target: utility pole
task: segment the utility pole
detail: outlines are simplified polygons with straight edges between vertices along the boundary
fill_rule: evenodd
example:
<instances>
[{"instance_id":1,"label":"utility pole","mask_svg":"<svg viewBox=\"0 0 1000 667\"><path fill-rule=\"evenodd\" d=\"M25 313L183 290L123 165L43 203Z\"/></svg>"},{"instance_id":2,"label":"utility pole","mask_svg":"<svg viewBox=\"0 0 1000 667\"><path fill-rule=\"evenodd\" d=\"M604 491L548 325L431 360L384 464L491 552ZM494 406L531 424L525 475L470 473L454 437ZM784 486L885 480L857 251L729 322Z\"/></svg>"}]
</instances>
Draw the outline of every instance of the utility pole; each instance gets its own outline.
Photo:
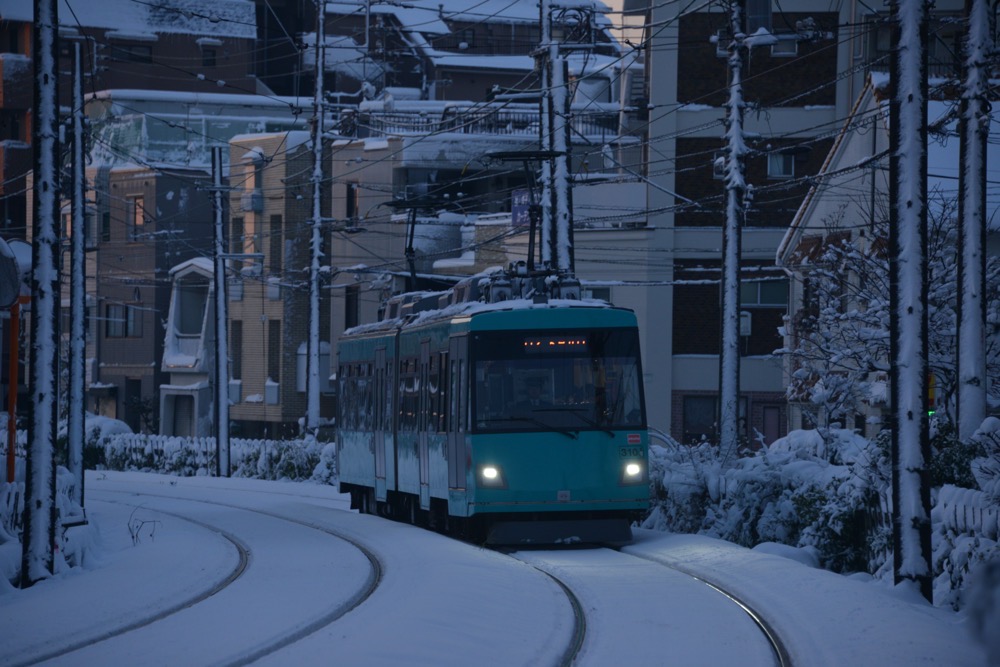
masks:
<instances>
[{"instance_id":1,"label":"utility pole","mask_svg":"<svg viewBox=\"0 0 1000 667\"><path fill-rule=\"evenodd\" d=\"M212 162L214 230L215 336L215 385L214 418L217 454L216 461L216 476L231 477L229 426L228 303L226 268L226 248L222 173L223 169L223 147L216 146L212 148Z\"/></svg>"},{"instance_id":2,"label":"utility pole","mask_svg":"<svg viewBox=\"0 0 1000 667\"><path fill-rule=\"evenodd\" d=\"M726 130L727 151L725 168L726 216L723 228L723 245L721 262L720 301L720 337L719 386L720 393L719 410L720 450L724 460L736 452L739 438L740 341L739 332L739 313L741 238L745 217L746 180L745 173L746 148L743 129L744 103L742 84L742 76L749 49L745 42L747 27L746 0L731 0L729 60L729 98L727 103Z\"/></svg>"},{"instance_id":3,"label":"utility pole","mask_svg":"<svg viewBox=\"0 0 1000 667\"><path fill-rule=\"evenodd\" d=\"M60 243L58 228L60 188L58 114L58 0L34 0L33 65L34 69L33 122L34 186L33 190L31 347L30 352L30 389L34 405L27 452L22 552L21 587L26 588L54 573L57 513L55 494L58 370L59 247Z\"/></svg>"},{"instance_id":4,"label":"utility pole","mask_svg":"<svg viewBox=\"0 0 1000 667\"><path fill-rule=\"evenodd\" d=\"M572 276L574 272L574 253L571 168L569 69L567 55L570 51L593 49L594 10L590 8L554 8L548 0L540 2L541 44L538 53L542 92L540 114L541 152L551 155L542 165L542 227L541 242L543 267L559 274ZM558 26L562 29L561 41L556 41L553 29Z\"/></svg>"},{"instance_id":5,"label":"utility pole","mask_svg":"<svg viewBox=\"0 0 1000 667\"><path fill-rule=\"evenodd\" d=\"M81 40L74 40L73 45L72 167L71 232L70 338L68 424L68 468L76 482L71 491L71 499L82 507L84 503L84 471L82 454L85 437L85 398L84 393L86 353L85 310L85 258L86 224L86 189L83 102L83 45Z\"/></svg>"},{"instance_id":6,"label":"utility pole","mask_svg":"<svg viewBox=\"0 0 1000 667\"><path fill-rule=\"evenodd\" d=\"M315 435L319 429L320 411L319 351L320 285L320 264L323 252L322 245L322 227L323 147L324 125L325 21L326 0L315 0L316 18L316 61L312 132L313 163L312 178L312 206L309 283L309 326L307 348L307 411L305 423L306 432Z\"/></svg>"},{"instance_id":7,"label":"utility pole","mask_svg":"<svg viewBox=\"0 0 1000 667\"><path fill-rule=\"evenodd\" d=\"M926 0L894 0L891 8L895 34L891 68L890 135L890 224L889 241L890 291L891 437L894 582L913 581L928 601L933 599L929 465L931 453L927 409L928 380L927 253L927 66L928 12Z\"/></svg>"},{"instance_id":8,"label":"utility pole","mask_svg":"<svg viewBox=\"0 0 1000 667\"><path fill-rule=\"evenodd\" d=\"M989 59L993 52L993 40L990 28L988 0L966 0L967 31L964 42L964 84L960 106L960 147L958 248L957 334L958 399L956 403L956 417L959 439L969 441L986 417L986 217L986 153L991 117L988 99Z\"/></svg>"},{"instance_id":9,"label":"utility pole","mask_svg":"<svg viewBox=\"0 0 1000 667\"><path fill-rule=\"evenodd\" d=\"M539 4L540 10L540 46L536 54L540 78L540 152L553 154L552 115L553 111L552 94L553 38L551 33L550 0L541 0ZM553 191L554 155L541 163L541 185L540 258L542 270L549 270L554 263L553 202Z\"/></svg>"}]
</instances>

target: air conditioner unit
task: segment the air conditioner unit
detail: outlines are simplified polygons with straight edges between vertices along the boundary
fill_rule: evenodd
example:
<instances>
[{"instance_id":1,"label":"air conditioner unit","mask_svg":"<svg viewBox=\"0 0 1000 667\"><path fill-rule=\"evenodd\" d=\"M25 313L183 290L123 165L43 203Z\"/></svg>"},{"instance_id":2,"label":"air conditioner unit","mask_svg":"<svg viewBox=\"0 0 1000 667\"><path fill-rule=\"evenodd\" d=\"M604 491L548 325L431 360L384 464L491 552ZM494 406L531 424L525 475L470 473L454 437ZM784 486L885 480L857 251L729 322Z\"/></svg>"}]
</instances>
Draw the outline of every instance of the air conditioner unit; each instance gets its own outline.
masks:
<instances>
[{"instance_id":1,"label":"air conditioner unit","mask_svg":"<svg viewBox=\"0 0 1000 667\"><path fill-rule=\"evenodd\" d=\"M262 212L263 208L263 197L262 193L258 188L252 191L243 193L241 196L241 210L245 212Z\"/></svg>"}]
</instances>

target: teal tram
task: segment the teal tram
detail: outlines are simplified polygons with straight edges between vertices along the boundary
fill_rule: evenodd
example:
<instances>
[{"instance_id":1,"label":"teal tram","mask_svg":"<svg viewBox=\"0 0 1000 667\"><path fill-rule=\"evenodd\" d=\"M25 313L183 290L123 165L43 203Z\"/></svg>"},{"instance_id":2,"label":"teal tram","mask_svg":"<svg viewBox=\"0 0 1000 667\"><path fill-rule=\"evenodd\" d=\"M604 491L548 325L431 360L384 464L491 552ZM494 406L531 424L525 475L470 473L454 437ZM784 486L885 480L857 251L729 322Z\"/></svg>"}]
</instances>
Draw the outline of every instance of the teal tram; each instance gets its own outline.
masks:
<instances>
[{"instance_id":1,"label":"teal tram","mask_svg":"<svg viewBox=\"0 0 1000 667\"><path fill-rule=\"evenodd\" d=\"M479 542L500 545L595 543L625 543L632 539L630 525L648 509L647 436L638 332L634 312L594 300L538 298L454 302L454 290L444 293L409 295L392 303L382 321L348 330L339 342L337 449L340 488L358 511L406 521Z\"/></svg>"}]
</instances>

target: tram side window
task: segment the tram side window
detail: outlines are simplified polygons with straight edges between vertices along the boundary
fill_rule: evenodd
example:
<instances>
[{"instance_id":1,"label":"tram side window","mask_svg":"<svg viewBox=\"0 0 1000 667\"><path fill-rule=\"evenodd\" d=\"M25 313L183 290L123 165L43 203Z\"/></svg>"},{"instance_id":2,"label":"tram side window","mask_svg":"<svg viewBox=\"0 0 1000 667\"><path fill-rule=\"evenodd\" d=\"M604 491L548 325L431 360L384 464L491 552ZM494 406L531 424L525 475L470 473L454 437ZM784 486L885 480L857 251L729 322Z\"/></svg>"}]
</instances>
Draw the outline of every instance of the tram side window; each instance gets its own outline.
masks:
<instances>
[{"instance_id":1,"label":"tram side window","mask_svg":"<svg viewBox=\"0 0 1000 667\"><path fill-rule=\"evenodd\" d=\"M358 398L357 413L357 417L359 430L368 431L372 430L371 409L371 389L370 364L360 365L357 379L357 394Z\"/></svg>"},{"instance_id":2,"label":"tram side window","mask_svg":"<svg viewBox=\"0 0 1000 667\"><path fill-rule=\"evenodd\" d=\"M388 364L384 370L384 376L382 384L382 395L383 407L382 414L383 418L381 426L383 430L390 431L393 426L392 421L393 417L392 412L394 393L393 379L391 371L391 367Z\"/></svg>"},{"instance_id":3,"label":"tram side window","mask_svg":"<svg viewBox=\"0 0 1000 667\"><path fill-rule=\"evenodd\" d=\"M440 356L440 362L438 366L439 377L438 384L439 389L438 398L438 432L444 432L448 430L449 396L448 367L449 369L448 352L442 352Z\"/></svg>"},{"instance_id":4,"label":"tram side window","mask_svg":"<svg viewBox=\"0 0 1000 667\"><path fill-rule=\"evenodd\" d=\"M411 358L400 361L400 371L399 386L401 395L399 426L400 430L406 430L411 431L416 430L419 404L418 384L416 374L417 370L416 359Z\"/></svg>"},{"instance_id":5,"label":"tram side window","mask_svg":"<svg viewBox=\"0 0 1000 667\"><path fill-rule=\"evenodd\" d=\"M449 410L450 430L457 431L461 431L460 406L459 394L461 389L460 384L460 368L458 360L451 360L450 385L450 401Z\"/></svg>"},{"instance_id":6,"label":"tram side window","mask_svg":"<svg viewBox=\"0 0 1000 667\"><path fill-rule=\"evenodd\" d=\"M439 396L438 360L437 356L432 354L429 358L429 365L427 373L427 416L425 425L425 429L429 432L434 432L438 430Z\"/></svg>"},{"instance_id":7,"label":"tram side window","mask_svg":"<svg viewBox=\"0 0 1000 667\"><path fill-rule=\"evenodd\" d=\"M353 372L353 366L348 365L343 367L340 375L342 384L341 393L341 428L352 431L355 427L355 388L353 379L351 376Z\"/></svg>"},{"instance_id":8,"label":"tram side window","mask_svg":"<svg viewBox=\"0 0 1000 667\"><path fill-rule=\"evenodd\" d=\"M340 365L337 370L338 396L337 409L338 413L336 423L339 428L345 428L345 418L347 414L345 407L345 402L347 399L346 368L344 365Z\"/></svg>"}]
</instances>

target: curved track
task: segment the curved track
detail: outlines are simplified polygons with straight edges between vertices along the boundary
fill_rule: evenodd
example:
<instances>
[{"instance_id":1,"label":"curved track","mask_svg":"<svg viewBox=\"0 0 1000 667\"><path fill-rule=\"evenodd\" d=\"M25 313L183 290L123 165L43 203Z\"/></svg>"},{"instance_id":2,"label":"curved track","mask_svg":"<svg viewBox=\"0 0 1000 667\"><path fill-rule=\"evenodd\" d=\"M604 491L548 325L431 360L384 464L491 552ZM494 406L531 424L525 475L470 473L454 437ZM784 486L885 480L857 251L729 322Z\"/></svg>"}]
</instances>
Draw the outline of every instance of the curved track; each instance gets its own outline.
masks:
<instances>
[{"instance_id":1,"label":"curved track","mask_svg":"<svg viewBox=\"0 0 1000 667\"><path fill-rule=\"evenodd\" d=\"M22 665L51 661L55 664L92 664L125 659L136 652L130 645L145 645L147 654L157 655L149 664L181 664L197 654L197 659L220 665L242 665L256 661L302 639L331 624L364 602L378 587L382 579L382 564L374 553L356 540L329 527L267 511L221 502L173 495L109 489L102 489L91 495L91 500L119 506L131 506L126 497L164 501L143 504L144 510L199 526L222 538L237 551L237 565L223 577L217 577L194 594L165 602L161 599L146 613L142 600L137 600L130 612L121 615L128 621L119 624L112 621L94 631L78 634L69 641L45 652L32 654ZM350 585L341 585L338 592L323 592L312 588L313 595L306 599L289 592L284 601L268 599L268 592L261 587L282 573L281 565L285 549L301 540L303 551L339 553L339 560L346 559L343 546L332 550L328 543L304 536L301 528L333 538L359 552L367 563L367 575L343 577ZM245 630L247 636L242 648L236 652L222 648L210 655L167 638L182 636L183 627L208 628L210 623L229 629L219 614L220 610L233 607L233 600L241 600L235 606L247 611L262 604L282 604L291 610L283 627L259 627L253 631ZM281 530L290 539L284 544L268 544L265 533L252 527L261 524L259 517L268 517L269 531ZM314 556L313 568L324 563ZM218 558L206 568L219 567ZM169 538L165 534L156 538L161 541ZM275 520L287 528L276 528Z\"/></svg>"},{"instance_id":2,"label":"curved track","mask_svg":"<svg viewBox=\"0 0 1000 667\"><path fill-rule=\"evenodd\" d=\"M661 646L662 655L674 655L678 647L691 646L690 637L706 636L695 655L677 656L677 664L698 665L734 664L791 667L789 654L775 630L745 601L695 571L615 549L595 547L553 551L521 551L510 554L554 578L573 600L574 614L589 615L576 620L577 630L561 664L641 664L651 641ZM724 632L711 633L707 628L725 628ZM647 600L645 608L635 604L640 600Z\"/></svg>"},{"instance_id":3,"label":"curved track","mask_svg":"<svg viewBox=\"0 0 1000 667\"><path fill-rule=\"evenodd\" d=\"M152 624L192 607L224 590L235 582L244 574L251 560L249 547L237 537L226 531L217 528L195 519L174 512L158 511L206 529L220 536L231 544L237 553L238 559L237 565L225 576L216 580L212 585L193 595L179 600L167 607L159 609L154 613L142 616L125 624L88 637L77 639L71 643L34 656L26 662L13 663L16 667L20 667L50 660L64 656L96 643L106 641ZM111 503L115 501L97 501Z\"/></svg>"},{"instance_id":4,"label":"curved track","mask_svg":"<svg viewBox=\"0 0 1000 667\"><path fill-rule=\"evenodd\" d=\"M629 555L678 571L707 586L721 595L743 610L759 629L770 646L777 667L792 667L792 661L788 650L777 632L751 604L744 600L735 593L727 589L721 584L710 580L703 574L676 564L669 564L639 555L630 553Z\"/></svg>"}]
</instances>

